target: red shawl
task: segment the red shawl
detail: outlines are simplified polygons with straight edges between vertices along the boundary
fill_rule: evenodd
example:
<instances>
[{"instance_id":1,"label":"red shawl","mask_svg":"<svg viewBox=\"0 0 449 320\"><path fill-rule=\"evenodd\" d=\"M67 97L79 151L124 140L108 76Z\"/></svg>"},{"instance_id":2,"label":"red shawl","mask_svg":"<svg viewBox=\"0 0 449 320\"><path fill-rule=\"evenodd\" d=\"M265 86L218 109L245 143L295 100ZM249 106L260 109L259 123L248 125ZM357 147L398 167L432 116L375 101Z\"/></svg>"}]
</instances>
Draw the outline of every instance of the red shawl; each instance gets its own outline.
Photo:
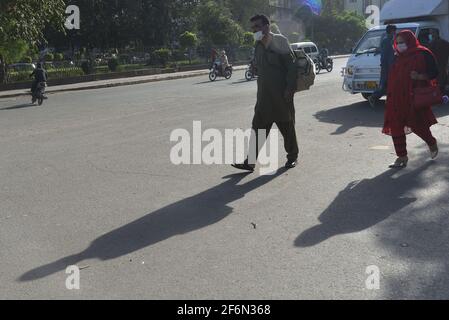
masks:
<instances>
[{"instance_id":1,"label":"red shawl","mask_svg":"<svg viewBox=\"0 0 449 320\"><path fill-rule=\"evenodd\" d=\"M382 132L389 135L398 136L411 133L415 128L428 128L437 123L437 121L432 111L430 106L419 111L414 110L411 106L412 102L413 89L417 87L426 87L432 85L436 85L434 81L411 80L411 74L413 70L421 74L428 74L427 67L423 52L428 52L433 55L431 51L420 44L414 33L408 30L405 30L398 33L394 42L394 47L396 51L396 60L390 71L388 79L387 97L384 128ZM405 40L408 48L406 52L400 53L397 47L397 37L400 36Z\"/></svg>"}]
</instances>

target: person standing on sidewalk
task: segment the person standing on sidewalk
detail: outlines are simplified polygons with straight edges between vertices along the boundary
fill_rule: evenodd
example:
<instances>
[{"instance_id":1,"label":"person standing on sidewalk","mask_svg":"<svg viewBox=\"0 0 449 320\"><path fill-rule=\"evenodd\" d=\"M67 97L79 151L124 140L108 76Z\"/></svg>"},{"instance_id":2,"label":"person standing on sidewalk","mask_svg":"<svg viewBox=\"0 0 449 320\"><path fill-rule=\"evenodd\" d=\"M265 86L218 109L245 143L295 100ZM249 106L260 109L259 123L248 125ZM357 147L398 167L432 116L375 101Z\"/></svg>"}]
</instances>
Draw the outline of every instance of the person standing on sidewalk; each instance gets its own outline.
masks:
<instances>
[{"instance_id":1,"label":"person standing on sidewalk","mask_svg":"<svg viewBox=\"0 0 449 320\"><path fill-rule=\"evenodd\" d=\"M252 137L255 141L256 149L256 153L255 157L250 157L242 164L234 164L233 167L241 170L254 171L255 167L255 163L249 163L252 158L256 160L262 145L258 140L258 134L259 130L265 130L267 137L273 125L276 124L284 138L285 148L288 154L287 159L286 168L294 168L297 164L299 150L295 128L295 117L294 96L297 86L297 71L292 52L288 40L284 36L270 32L270 20L264 15L257 15L250 19L252 24L252 28L256 42L255 51L255 61L258 69L258 76L257 83L258 87L257 96L257 102L255 108L255 113L252 124L252 128L255 133ZM250 146L255 142L250 141Z\"/></svg>"},{"instance_id":2,"label":"person standing on sidewalk","mask_svg":"<svg viewBox=\"0 0 449 320\"><path fill-rule=\"evenodd\" d=\"M431 85L431 81L437 78L438 74L438 70L434 55L430 50L422 46L412 31L404 30L397 35L394 46L397 53L397 57L390 73L388 81L387 98L383 133L392 136L395 149L398 158L389 168L402 168L406 167L409 159L408 157L406 141L406 134L414 133L426 142L430 150L431 159L436 159L439 151L437 141L433 136L429 128L438 122L430 107L416 110L412 104L413 89L419 87L427 87Z\"/></svg>"},{"instance_id":3,"label":"person standing on sidewalk","mask_svg":"<svg viewBox=\"0 0 449 320\"><path fill-rule=\"evenodd\" d=\"M438 77L438 82L440 86L441 91L446 93L446 88L448 76L448 72L447 67L448 69L449 53L449 42L445 41L446 40L441 39L438 29L432 29L432 30L429 36L430 43L429 44L429 48L434 54L436 58L439 72Z\"/></svg>"},{"instance_id":4,"label":"person standing on sidewalk","mask_svg":"<svg viewBox=\"0 0 449 320\"><path fill-rule=\"evenodd\" d=\"M375 107L380 98L384 96L387 92L388 80L388 76L395 59L395 54L393 46L394 39L397 29L396 25L388 25L386 31L386 37L382 40L381 45L381 78L380 82L379 89L374 92L370 97L368 101L372 107Z\"/></svg>"}]
</instances>

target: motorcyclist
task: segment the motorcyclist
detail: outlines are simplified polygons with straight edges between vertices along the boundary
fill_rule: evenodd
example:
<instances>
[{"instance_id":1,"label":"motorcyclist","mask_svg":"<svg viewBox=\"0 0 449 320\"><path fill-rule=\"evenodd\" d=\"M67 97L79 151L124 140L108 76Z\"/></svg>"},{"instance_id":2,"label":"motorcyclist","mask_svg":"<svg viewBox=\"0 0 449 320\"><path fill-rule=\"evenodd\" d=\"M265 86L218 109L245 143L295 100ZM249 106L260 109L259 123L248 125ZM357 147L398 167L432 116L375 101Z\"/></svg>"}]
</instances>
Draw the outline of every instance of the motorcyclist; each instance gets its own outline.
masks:
<instances>
[{"instance_id":1,"label":"motorcyclist","mask_svg":"<svg viewBox=\"0 0 449 320\"><path fill-rule=\"evenodd\" d=\"M329 52L327 48L325 47L323 47L320 51L319 55L319 59L322 65L325 66L327 65L327 59L329 56Z\"/></svg>"},{"instance_id":2,"label":"motorcyclist","mask_svg":"<svg viewBox=\"0 0 449 320\"><path fill-rule=\"evenodd\" d=\"M224 50L222 50L219 59L220 60L221 74L223 74L224 76L226 68L229 66L228 56L227 58L226 51Z\"/></svg>"},{"instance_id":3,"label":"motorcyclist","mask_svg":"<svg viewBox=\"0 0 449 320\"><path fill-rule=\"evenodd\" d=\"M47 82L48 75L46 71L43 67L42 63L39 62L37 65L36 69L31 73L30 77L33 77L34 75L34 82L33 80L31 91L33 95L35 94L38 84L42 82Z\"/></svg>"}]
</instances>

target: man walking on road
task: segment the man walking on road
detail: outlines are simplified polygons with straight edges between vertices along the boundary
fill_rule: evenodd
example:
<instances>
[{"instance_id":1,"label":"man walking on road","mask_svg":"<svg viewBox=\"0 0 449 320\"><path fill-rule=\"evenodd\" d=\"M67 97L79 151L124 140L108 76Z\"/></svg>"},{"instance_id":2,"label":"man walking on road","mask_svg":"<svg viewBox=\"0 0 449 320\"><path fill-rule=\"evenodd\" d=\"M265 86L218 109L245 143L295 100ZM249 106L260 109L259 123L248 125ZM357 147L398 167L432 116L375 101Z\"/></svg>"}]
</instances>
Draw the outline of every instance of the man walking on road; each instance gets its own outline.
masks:
<instances>
[{"instance_id":1,"label":"man walking on road","mask_svg":"<svg viewBox=\"0 0 449 320\"><path fill-rule=\"evenodd\" d=\"M388 75L391 68L394 62L395 58L395 54L393 46L394 39L397 29L396 25L388 25L386 29L386 36L381 43L381 73L380 88L371 95L369 99L369 102L372 107L374 107L380 98L386 95L387 87Z\"/></svg>"},{"instance_id":2,"label":"man walking on road","mask_svg":"<svg viewBox=\"0 0 449 320\"><path fill-rule=\"evenodd\" d=\"M270 32L270 20L264 15L257 15L251 19L252 27L256 41L255 54L255 60L258 70L258 82L257 102L255 108L255 114L253 119L252 128L255 133L251 139L255 139L256 145L255 149L256 153L255 157L250 157L242 164L234 164L233 167L242 170L254 172L255 166L255 162L263 144L258 141L258 134L259 130L264 130L268 136L273 125L276 124L284 138L285 148L288 154L287 159L286 168L296 168L299 150L295 128L295 117L294 96L297 86L297 71L292 52L288 41L284 36ZM250 141L251 146L254 141Z\"/></svg>"}]
</instances>

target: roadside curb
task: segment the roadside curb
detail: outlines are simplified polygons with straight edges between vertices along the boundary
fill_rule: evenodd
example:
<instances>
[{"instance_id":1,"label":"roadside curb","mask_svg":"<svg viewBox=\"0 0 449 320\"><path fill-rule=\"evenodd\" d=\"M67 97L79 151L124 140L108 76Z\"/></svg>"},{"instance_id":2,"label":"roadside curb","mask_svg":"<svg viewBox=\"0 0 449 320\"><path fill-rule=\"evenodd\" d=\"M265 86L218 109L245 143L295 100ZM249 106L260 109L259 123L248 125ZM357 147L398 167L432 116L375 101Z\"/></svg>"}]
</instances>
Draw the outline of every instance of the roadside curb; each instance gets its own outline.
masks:
<instances>
[{"instance_id":1,"label":"roadside curb","mask_svg":"<svg viewBox=\"0 0 449 320\"><path fill-rule=\"evenodd\" d=\"M210 71L206 69L204 70L196 70L190 73L179 73L158 75L152 76L153 78L134 80L136 81L131 80L127 81L106 83L99 84L83 85L82 84L78 86L78 83L71 88L70 87L58 89L50 90L46 92L48 95L56 93L89 90L108 88L123 86L134 85L156 82L189 78L206 75L208 75ZM23 92L19 92L3 95L0 91L0 99L8 98L12 98L24 96L28 96L31 94L25 90ZM236 66L233 70L237 71L246 69L246 66ZM128 79L133 79L131 78L125 78Z\"/></svg>"}]
</instances>

